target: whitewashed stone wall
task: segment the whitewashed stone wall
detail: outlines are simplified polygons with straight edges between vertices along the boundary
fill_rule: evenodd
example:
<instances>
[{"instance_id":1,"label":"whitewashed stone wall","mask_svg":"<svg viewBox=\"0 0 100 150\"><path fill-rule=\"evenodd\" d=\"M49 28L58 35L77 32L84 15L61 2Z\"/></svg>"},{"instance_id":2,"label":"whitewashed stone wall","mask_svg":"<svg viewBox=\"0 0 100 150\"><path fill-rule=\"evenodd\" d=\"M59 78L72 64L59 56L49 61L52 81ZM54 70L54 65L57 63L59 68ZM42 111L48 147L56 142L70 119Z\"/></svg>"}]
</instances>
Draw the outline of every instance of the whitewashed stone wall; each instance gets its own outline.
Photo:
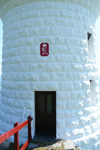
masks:
<instances>
[{"instance_id":1,"label":"whitewashed stone wall","mask_svg":"<svg viewBox=\"0 0 100 150\"><path fill-rule=\"evenodd\" d=\"M98 0L93 1L93 0L88 1L86 0L79 1L77 0L49 0L43 1L27 0L8 0L8 2L1 0L2 8L0 13L3 21L4 33L3 57L2 80L2 96L0 116L0 121L2 125L0 128L0 133L3 133L13 127L13 123L17 121L22 122L27 119L25 118L31 114L34 119L32 125L33 137L35 133L35 117L34 94L35 91L56 91L57 99L57 106L56 115L57 123L56 127L57 131L56 134L56 138L69 139L74 140L76 144L81 146L83 150L100 150L100 110L98 88L98 78L96 62L95 22L99 12L100 1ZM93 48L94 58L93 60L89 59L88 48L87 35L87 31L93 35ZM50 53L48 57L40 57L40 44L43 42L48 42L50 49ZM90 80L94 80L95 83L96 99L95 105L91 105L90 86ZM28 130L24 129L24 134L20 133L21 137L22 143L26 140Z\"/></svg>"}]
</instances>

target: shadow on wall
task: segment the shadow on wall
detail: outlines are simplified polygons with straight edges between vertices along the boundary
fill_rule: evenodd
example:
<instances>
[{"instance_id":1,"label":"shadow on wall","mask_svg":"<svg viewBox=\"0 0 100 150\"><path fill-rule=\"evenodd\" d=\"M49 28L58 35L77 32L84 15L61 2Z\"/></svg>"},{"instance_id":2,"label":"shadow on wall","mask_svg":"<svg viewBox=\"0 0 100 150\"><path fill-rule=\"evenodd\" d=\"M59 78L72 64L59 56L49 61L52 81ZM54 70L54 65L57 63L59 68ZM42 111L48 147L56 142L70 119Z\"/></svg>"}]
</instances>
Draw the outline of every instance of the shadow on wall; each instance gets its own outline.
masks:
<instances>
[{"instance_id":1,"label":"shadow on wall","mask_svg":"<svg viewBox=\"0 0 100 150\"><path fill-rule=\"evenodd\" d=\"M1 76L0 78L0 104L1 102Z\"/></svg>"},{"instance_id":2,"label":"shadow on wall","mask_svg":"<svg viewBox=\"0 0 100 150\"><path fill-rule=\"evenodd\" d=\"M98 80L99 88L99 96L100 94L100 76Z\"/></svg>"},{"instance_id":3,"label":"shadow on wall","mask_svg":"<svg viewBox=\"0 0 100 150\"><path fill-rule=\"evenodd\" d=\"M2 63L1 65L2 61L2 53L3 39L3 24L1 18L0 20L0 102L1 100L1 77L2 71L1 67L2 69Z\"/></svg>"},{"instance_id":4,"label":"shadow on wall","mask_svg":"<svg viewBox=\"0 0 100 150\"><path fill-rule=\"evenodd\" d=\"M100 17L99 17L96 22L96 35L97 49L97 63L99 71L99 78L100 76ZM100 82L99 83L99 88L100 86ZM98 80L100 81L100 79Z\"/></svg>"}]
</instances>

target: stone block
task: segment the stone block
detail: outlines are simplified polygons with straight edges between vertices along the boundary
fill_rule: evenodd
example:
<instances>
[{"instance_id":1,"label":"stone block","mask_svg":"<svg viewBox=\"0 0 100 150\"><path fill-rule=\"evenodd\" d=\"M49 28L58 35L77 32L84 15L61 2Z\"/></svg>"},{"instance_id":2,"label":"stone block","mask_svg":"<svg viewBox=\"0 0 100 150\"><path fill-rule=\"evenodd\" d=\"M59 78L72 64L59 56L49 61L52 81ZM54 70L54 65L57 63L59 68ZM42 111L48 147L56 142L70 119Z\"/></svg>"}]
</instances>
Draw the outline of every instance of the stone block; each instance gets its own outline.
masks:
<instances>
[{"instance_id":1,"label":"stone block","mask_svg":"<svg viewBox=\"0 0 100 150\"><path fill-rule=\"evenodd\" d=\"M68 90L72 90L73 88L73 84L69 82L65 82L61 81L63 82L59 82L59 90L63 90L61 91L66 90L64 91Z\"/></svg>"},{"instance_id":2,"label":"stone block","mask_svg":"<svg viewBox=\"0 0 100 150\"><path fill-rule=\"evenodd\" d=\"M51 33L52 35L59 36L67 36L65 35L70 36L74 35L73 34L73 30L71 29L70 31L68 28L62 27L56 27L56 29L53 27L52 26Z\"/></svg>"},{"instance_id":3,"label":"stone block","mask_svg":"<svg viewBox=\"0 0 100 150\"><path fill-rule=\"evenodd\" d=\"M81 124L90 124L91 119L90 116L86 116L88 117L80 117L80 120Z\"/></svg>"},{"instance_id":4,"label":"stone block","mask_svg":"<svg viewBox=\"0 0 100 150\"><path fill-rule=\"evenodd\" d=\"M66 104L67 108L71 109L78 108L82 108L83 106L83 100L67 100Z\"/></svg>"},{"instance_id":5,"label":"stone block","mask_svg":"<svg viewBox=\"0 0 100 150\"><path fill-rule=\"evenodd\" d=\"M60 11L56 9L57 10L51 9L49 11L49 16L55 17L59 17L60 15Z\"/></svg>"},{"instance_id":6,"label":"stone block","mask_svg":"<svg viewBox=\"0 0 100 150\"><path fill-rule=\"evenodd\" d=\"M73 129L72 134L74 137L80 137L84 136L84 132L85 133L83 128L79 128L81 129Z\"/></svg>"},{"instance_id":7,"label":"stone block","mask_svg":"<svg viewBox=\"0 0 100 150\"><path fill-rule=\"evenodd\" d=\"M67 27L68 25L68 20L65 18L57 18L56 23L56 25L60 27L60 26L64 26ZM59 43L58 41L57 43ZM64 39L65 39L65 38L64 37Z\"/></svg>"},{"instance_id":8,"label":"stone block","mask_svg":"<svg viewBox=\"0 0 100 150\"><path fill-rule=\"evenodd\" d=\"M70 139L71 138L71 134L70 129L67 129L67 131L64 127L63 129L58 128L56 137L58 138L56 139L65 139L63 138Z\"/></svg>"},{"instance_id":9,"label":"stone block","mask_svg":"<svg viewBox=\"0 0 100 150\"><path fill-rule=\"evenodd\" d=\"M91 129L92 133L96 132L98 129L98 125L96 123L92 123L91 125Z\"/></svg>"},{"instance_id":10,"label":"stone block","mask_svg":"<svg viewBox=\"0 0 100 150\"><path fill-rule=\"evenodd\" d=\"M66 110L61 111L63 110L57 110L57 118L61 119L59 118L65 118L63 119L68 118L72 118L76 117L76 115L75 110L68 109Z\"/></svg>"},{"instance_id":11,"label":"stone block","mask_svg":"<svg viewBox=\"0 0 100 150\"><path fill-rule=\"evenodd\" d=\"M57 120L57 128L64 129L62 128L66 128L66 123L64 119L61 119Z\"/></svg>"},{"instance_id":12,"label":"stone block","mask_svg":"<svg viewBox=\"0 0 100 150\"><path fill-rule=\"evenodd\" d=\"M98 120L99 116L98 117L98 112L94 112L96 113L91 114L91 122L96 122Z\"/></svg>"},{"instance_id":13,"label":"stone block","mask_svg":"<svg viewBox=\"0 0 100 150\"><path fill-rule=\"evenodd\" d=\"M81 142L81 147L86 147L84 148L89 147L90 141L91 143L90 138L84 138L86 139L82 139Z\"/></svg>"},{"instance_id":14,"label":"stone block","mask_svg":"<svg viewBox=\"0 0 100 150\"><path fill-rule=\"evenodd\" d=\"M76 71L79 72L83 71L83 66L81 65L76 64L72 64L72 70L76 72Z\"/></svg>"},{"instance_id":15,"label":"stone block","mask_svg":"<svg viewBox=\"0 0 100 150\"><path fill-rule=\"evenodd\" d=\"M59 45L53 46L55 45L51 46L50 47L50 52L53 54L59 54L57 53L61 54L59 53L63 54L61 53L65 54L66 52L67 46L63 45L62 44L61 46L59 41Z\"/></svg>"},{"instance_id":16,"label":"stone block","mask_svg":"<svg viewBox=\"0 0 100 150\"><path fill-rule=\"evenodd\" d=\"M36 27L38 27L45 26L45 22L46 23L44 18L35 18L34 21L33 25Z\"/></svg>"},{"instance_id":17,"label":"stone block","mask_svg":"<svg viewBox=\"0 0 100 150\"><path fill-rule=\"evenodd\" d=\"M69 91L57 91L57 98L58 102L60 100L70 100L71 98L71 92Z\"/></svg>"},{"instance_id":18,"label":"stone block","mask_svg":"<svg viewBox=\"0 0 100 150\"><path fill-rule=\"evenodd\" d=\"M66 101L58 101L57 104L57 108L58 110L62 110L67 109L66 105Z\"/></svg>"},{"instance_id":19,"label":"stone block","mask_svg":"<svg viewBox=\"0 0 100 150\"><path fill-rule=\"evenodd\" d=\"M79 78L78 79L78 74L76 72L72 73L73 72L68 72L67 75L67 79L70 80L78 80Z\"/></svg>"},{"instance_id":20,"label":"stone block","mask_svg":"<svg viewBox=\"0 0 100 150\"><path fill-rule=\"evenodd\" d=\"M86 135L91 134L91 129L89 125L88 125L86 126L85 127L85 131Z\"/></svg>"},{"instance_id":21,"label":"stone block","mask_svg":"<svg viewBox=\"0 0 100 150\"><path fill-rule=\"evenodd\" d=\"M84 91L80 90L75 90L77 91L73 90L71 93L71 99L77 99L75 100L80 99L84 99L85 95Z\"/></svg>"},{"instance_id":22,"label":"stone block","mask_svg":"<svg viewBox=\"0 0 100 150\"><path fill-rule=\"evenodd\" d=\"M46 28L42 27L38 30L40 35L43 36L41 35L45 36L49 36L50 34L50 28L48 27L44 27Z\"/></svg>"},{"instance_id":23,"label":"stone block","mask_svg":"<svg viewBox=\"0 0 100 150\"><path fill-rule=\"evenodd\" d=\"M82 85L80 81L74 81L73 84L74 89L79 90L77 89L82 89Z\"/></svg>"},{"instance_id":24,"label":"stone block","mask_svg":"<svg viewBox=\"0 0 100 150\"><path fill-rule=\"evenodd\" d=\"M90 85L90 82L88 81L83 81L82 83L81 81L82 88L85 89L89 89Z\"/></svg>"},{"instance_id":25,"label":"stone block","mask_svg":"<svg viewBox=\"0 0 100 150\"><path fill-rule=\"evenodd\" d=\"M92 72L93 70L93 66L91 64L88 64L84 65L84 70L87 72Z\"/></svg>"},{"instance_id":26,"label":"stone block","mask_svg":"<svg viewBox=\"0 0 100 150\"><path fill-rule=\"evenodd\" d=\"M79 126L79 119L77 118L72 118L71 120L71 117L69 121L69 119L65 119L67 128L78 128Z\"/></svg>"},{"instance_id":27,"label":"stone block","mask_svg":"<svg viewBox=\"0 0 100 150\"><path fill-rule=\"evenodd\" d=\"M64 149L68 150L72 149L70 150L75 150L75 145L73 141L67 140L69 141L66 141L63 143L64 147Z\"/></svg>"},{"instance_id":28,"label":"stone block","mask_svg":"<svg viewBox=\"0 0 100 150\"><path fill-rule=\"evenodd\" d=\"M61 17L69 18L73 18L74 16L73 12L72 12L65 10L61 10Z\"/></svg>"}]
</instances>

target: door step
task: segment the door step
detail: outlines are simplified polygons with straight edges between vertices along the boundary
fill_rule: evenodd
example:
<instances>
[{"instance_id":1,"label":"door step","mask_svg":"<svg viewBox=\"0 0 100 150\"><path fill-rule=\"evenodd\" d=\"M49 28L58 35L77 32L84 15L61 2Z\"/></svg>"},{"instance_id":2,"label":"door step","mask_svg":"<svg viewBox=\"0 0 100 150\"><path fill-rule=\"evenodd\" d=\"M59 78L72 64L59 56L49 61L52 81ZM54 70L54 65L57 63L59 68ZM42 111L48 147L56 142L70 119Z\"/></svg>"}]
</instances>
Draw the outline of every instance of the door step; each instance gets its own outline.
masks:
<instances>
[{"instance_id":1,"label":"door step","mask_svg":"<svg viewBox=\"0 0 100 150\"><path fill-rule=\"evenodd\" d=\"M65 150L81 150L81 148L76 146L75 146L74 142L70 140L65 140L67 141L52 139L53 140L48 140L42 139L41 141L41 139L38 141L39 140L34 138L33 141L33 143L38 145L38 149L40 146L41 148L44 147L47 149L45 150L54 150L58 148L58 149Z\"/></svg>"}]
</instances>

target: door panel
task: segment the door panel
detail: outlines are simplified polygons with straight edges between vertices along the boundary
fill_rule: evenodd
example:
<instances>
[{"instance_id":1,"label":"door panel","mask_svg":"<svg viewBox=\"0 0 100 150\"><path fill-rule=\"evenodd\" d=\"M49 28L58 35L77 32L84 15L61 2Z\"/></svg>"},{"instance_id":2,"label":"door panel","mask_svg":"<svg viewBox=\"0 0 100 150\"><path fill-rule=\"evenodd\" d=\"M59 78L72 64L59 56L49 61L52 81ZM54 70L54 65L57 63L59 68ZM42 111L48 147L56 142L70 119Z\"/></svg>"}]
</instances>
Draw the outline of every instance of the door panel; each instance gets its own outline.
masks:
<instances>
[{"instance_id":1,"label":"door panel","mask_svg":"<svg viewBox=\"0 0 100 150\"><path fill-rule=\"evenodd\" d=\"M47 131L52 131L56 132L56 92L35 92L35 111L36 119L35 117L36 127L36 132Z\"/></svg>"},{"instance_id":2,"label":"door panel","mask_svg":"<svg viewBox=\"0 0 100 150\"><path fill-rule=\"evenodd\" d=\"M52 94L48 94L50 95L47 95L47 114L52 114L53 109L52 102Z\"/></svg>"}]
</instances>

